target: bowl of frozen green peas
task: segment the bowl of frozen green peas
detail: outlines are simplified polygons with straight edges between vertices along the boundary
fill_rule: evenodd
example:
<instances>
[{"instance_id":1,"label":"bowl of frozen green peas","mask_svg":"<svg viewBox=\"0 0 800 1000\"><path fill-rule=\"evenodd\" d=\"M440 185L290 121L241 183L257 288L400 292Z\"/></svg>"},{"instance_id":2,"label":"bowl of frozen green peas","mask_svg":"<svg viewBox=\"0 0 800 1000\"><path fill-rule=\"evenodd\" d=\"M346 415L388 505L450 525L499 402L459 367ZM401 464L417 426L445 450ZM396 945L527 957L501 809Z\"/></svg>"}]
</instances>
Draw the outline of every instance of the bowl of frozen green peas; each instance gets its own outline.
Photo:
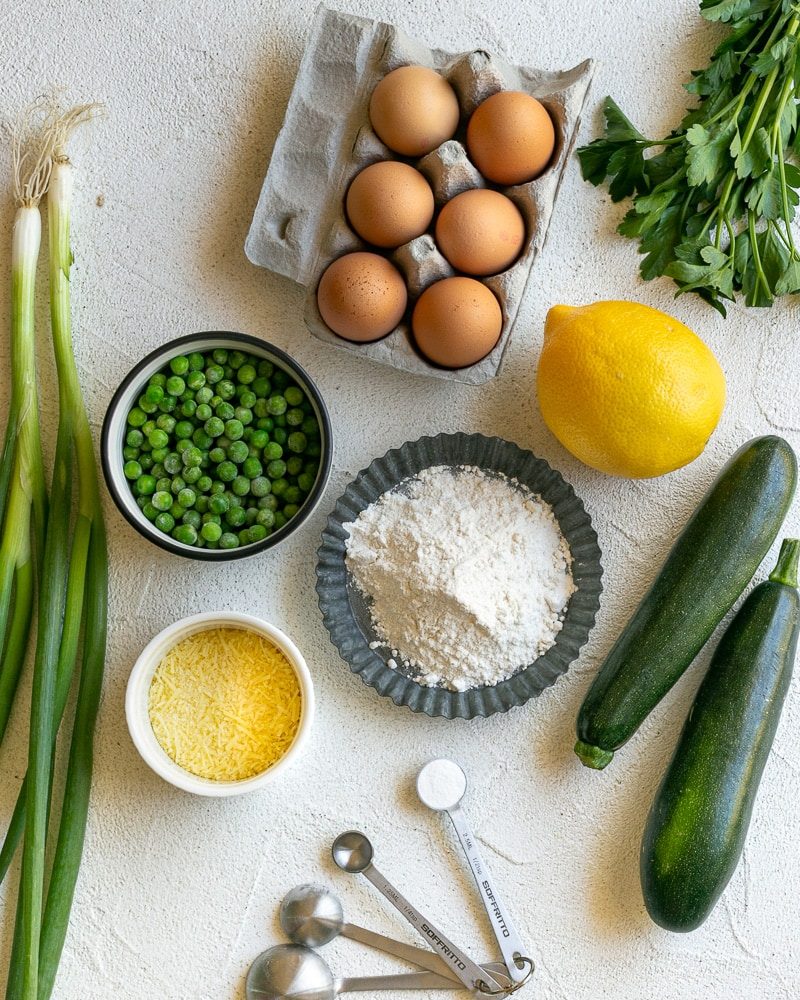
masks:
<instances>
[{"instance_id":1,"label":"bowl of frozen green peas","mask_svg":"<svg viewBox=\"0 0 800 1000\"><path fill-rule=\"evenodd\" d=\"M196 333L168 343L145 357L124 379L110 402L102 432L102 461L108 488L119 510L132 526L161 548L186 557L216 561L249 556L274 546L301 525L320 500L330 472L332 452L330 419L320 393L304 369L282 350L254 337L236 333Z\"/></svg>"}]
</instances>

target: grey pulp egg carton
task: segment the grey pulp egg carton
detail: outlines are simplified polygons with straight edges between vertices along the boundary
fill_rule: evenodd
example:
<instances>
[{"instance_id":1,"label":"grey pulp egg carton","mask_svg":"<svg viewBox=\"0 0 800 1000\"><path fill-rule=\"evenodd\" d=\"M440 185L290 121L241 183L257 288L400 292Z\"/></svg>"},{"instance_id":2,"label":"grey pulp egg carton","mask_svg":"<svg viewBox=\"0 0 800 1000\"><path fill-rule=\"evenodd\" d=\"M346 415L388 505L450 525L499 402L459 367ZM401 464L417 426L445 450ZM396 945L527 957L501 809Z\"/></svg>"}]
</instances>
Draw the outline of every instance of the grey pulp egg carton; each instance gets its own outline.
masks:
<instances>
[{"instance_id":1,"label":"grey pulp egg carton","mask_svg":"<svg viewBox=\"0 0 800 1000\"><path fill-rule=\"evenodd\" d=\"M593 70L591 59L563 73L514 66L482 50L456 54L423 46L392 25L319 7L246 242L246 254L252 262L289 277L308 289L304 320L314 336L340 348L404 370L471 384L482 384L497 375L534 262L543 245L563 173L572 151ZM429 363L414 347L408 316L384 339L363 345L337 337L325 324L317 307L316 292L320 277L332 260L346 253L370 248L348 227L343 203L349 184L358 172L375 161L398 157L383 144L371 128L368 111L371 93L380 79L396 67L411 64L425 65L442 73L454 87L463 115L458 135L415 163L433 187L437 209L463 190L486 185L460 141L469 115L484 100L501 89L524 90L543 102L555 120L557 139L553 160L545 173L531 182L503 189L526 218L526 240L522 254L506 272L482 280L496 295L502 307L503 327L499 342L488 356L468 369L446 370ZM407 280L410 305L429 284L455 273L438 250L432 235L428 232L389 254Z\"/></svg>"}]
</instances>

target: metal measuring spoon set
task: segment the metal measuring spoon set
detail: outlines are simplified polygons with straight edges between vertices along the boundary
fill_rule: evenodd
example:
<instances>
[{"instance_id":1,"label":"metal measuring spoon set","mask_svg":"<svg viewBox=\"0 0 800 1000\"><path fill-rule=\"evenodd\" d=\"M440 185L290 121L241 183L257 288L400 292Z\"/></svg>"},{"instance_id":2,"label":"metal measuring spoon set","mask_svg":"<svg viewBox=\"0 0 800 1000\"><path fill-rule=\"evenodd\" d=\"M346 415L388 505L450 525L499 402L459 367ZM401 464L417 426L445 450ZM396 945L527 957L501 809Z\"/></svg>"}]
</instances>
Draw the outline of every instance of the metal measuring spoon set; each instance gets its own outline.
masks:
<instances>
[{"instance_id":1,"label":"metal measuring spoon set","mask_svg":"<svg viewBox=\"0 0 800 1000\"><path fill-rule=\"evenodd\" d=\"M345 921L341 903L332 892L314 884L298 886L285 897L280 908L280 924L292 944L276 946L260 954L251 967L246 980L246 1000L332 1000L341 993L389 990L432 990L465 989L482 996L507 997L521 989L533 974L534 964L525 954L523 946L479 851L460 804L468 784L463 770L453 761L438 758L425 766L418 775L417 790L421 802L436 812L448 812L466 856L503 957L503 961L478 965L417 909L375 868L373 846L364 834L352 830L337 837L332 847L333 862L345 872L363 875L388 900L429 945L428 949L409 945ZM340 935L409 962L422 971L373 977L337 978L315 950Z\"/></svg>"}]
</instances>

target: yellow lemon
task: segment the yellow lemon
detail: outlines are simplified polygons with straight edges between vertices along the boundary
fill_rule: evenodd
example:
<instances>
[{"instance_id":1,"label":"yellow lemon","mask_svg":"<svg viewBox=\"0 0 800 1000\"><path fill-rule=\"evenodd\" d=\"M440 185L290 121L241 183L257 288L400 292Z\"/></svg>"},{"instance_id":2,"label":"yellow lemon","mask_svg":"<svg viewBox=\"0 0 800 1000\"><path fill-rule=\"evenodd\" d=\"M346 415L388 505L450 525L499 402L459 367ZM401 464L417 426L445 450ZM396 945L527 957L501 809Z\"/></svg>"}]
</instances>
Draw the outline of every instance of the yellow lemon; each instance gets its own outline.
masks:
<instances>
[{"instance_id":1,"label":"yellow lemon","mask_svg":"<svg viewBox=\"0 0 800 1000\"><path fill-rule=\"evenodd\" d=\"M624 301L604 301L581 307L555 306L548 313L537 381L540 409L548 427L569 451L587 465L608 474L634 478L656 477L688 464L701 453L718 422L725 403L725 377L713 353L689 328L668 315L645 305Z\"/></svg>"}]
</instances>

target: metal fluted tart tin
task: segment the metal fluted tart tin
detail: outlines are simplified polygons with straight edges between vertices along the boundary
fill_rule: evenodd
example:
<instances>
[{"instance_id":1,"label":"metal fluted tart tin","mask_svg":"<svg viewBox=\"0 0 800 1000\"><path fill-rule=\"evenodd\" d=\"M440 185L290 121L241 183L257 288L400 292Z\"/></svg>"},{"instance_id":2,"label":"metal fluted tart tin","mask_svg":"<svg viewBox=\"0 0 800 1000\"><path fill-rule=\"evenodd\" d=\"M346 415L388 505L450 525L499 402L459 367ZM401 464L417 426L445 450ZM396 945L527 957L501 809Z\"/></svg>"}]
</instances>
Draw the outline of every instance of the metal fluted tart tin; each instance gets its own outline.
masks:
<instances>
[{"instance_id":1,"label":"metal fluted tart tin","mask_svg":"<svg viewBox=\"0 0 800 1000\"><path fill-rule=\"evenodd\" d=\"M595 622L602 585L601 551L588 513L570 485L547 462L503 439L475 434L456 433L421 438L390 451L360 472L336 503L323 532L317 566L317 590L320 608L332 641L352 671L380 693L418 713L449 718L486 717L522 705L554 683L576 659ZM369 648L376 639L367 603L348 573L345 562L346 523L354 521L358 514L381 496L428 467L473 465L485 471L503 473L550 504L572 554L572 570L576 589L567 606L563 625L552 648L512 677L497 684L459 692L437 687L426 687L387 664L388 654L384 646Z\"/></svg>"}]
</instances>

